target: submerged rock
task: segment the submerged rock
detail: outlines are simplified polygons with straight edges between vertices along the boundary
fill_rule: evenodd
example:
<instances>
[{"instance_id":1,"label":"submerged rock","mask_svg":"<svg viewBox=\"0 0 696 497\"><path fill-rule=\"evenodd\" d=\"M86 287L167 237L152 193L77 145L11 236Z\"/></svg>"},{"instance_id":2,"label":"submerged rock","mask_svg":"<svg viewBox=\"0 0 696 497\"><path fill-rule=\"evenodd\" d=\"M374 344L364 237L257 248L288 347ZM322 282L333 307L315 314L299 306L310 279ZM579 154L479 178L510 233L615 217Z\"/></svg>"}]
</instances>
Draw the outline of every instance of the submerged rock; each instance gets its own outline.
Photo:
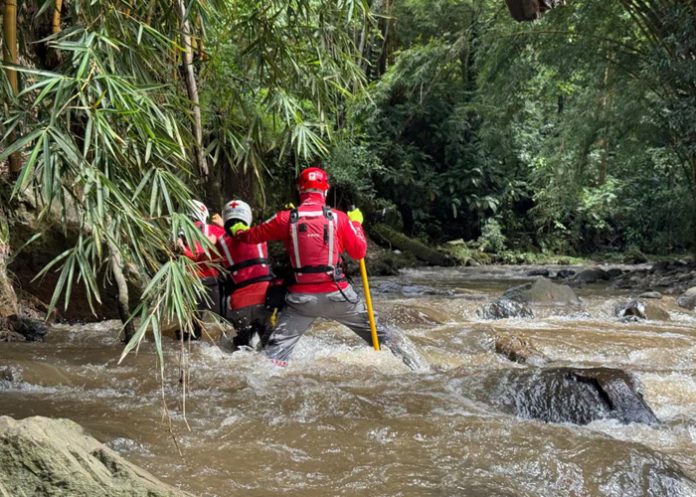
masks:
<instances>
[{"instance_id":1,"label":"submerged rock","mask_svg":"<svg viewBox=\"0 0 696 497\"><path fill-rule=\"evenodd\" d=\"M638 298L653 299L662 299L662 295L660 292L654 291L648 291L641 293Z\"/></svg>"},{"instance_id":2,"label":"submerged rock","mask_svg":"<svg viewBox=\"0 0 696 497\"><path fill-rule=\"evenodd\" d=\"M571 282L575 284L588 284L595 283L599 281L606 281L610 279L609 273L605 271L600 268L591 268L582 271L576 275L572 278Z\"/></svg>"},{"instance_id":3,"label":"submerged rock","mask_svg":"<svg viewBox=\"0 0 696 497\"><path fill-rule=\"evenodd\" d=\"M502 298L519 302L543 304L579 305L580 301L576 294L569 286L556 284L545 278L538 278L534 282L528 283L509 289L503 294Z\"/></svg>"},{"instance_id":4,"label":"submerged rock","mask_svg":"<svg viewBox=\"0 0 696 497\"><path fill-rule=\"evenodd\" d=\"M495 378L497 385L488 385L490 392L490 401L496 406L522 417L557 423L566 422L583 425L599 419L615 419L622 423L640 423L653 424L658 423L658 419L642 397L638 380L633 376L621 370L606 368L597 368L587 369L560 367L559 368L510 370Z\"/></svg>"},{"instance_id":5,"label":"submerged rock","mask_svg":"<svg viewBox=\"0 0 696 497\"><path fill-rule=\"evenodd\" d=\"M79 425L70 420L33 417L18 421L6 416L0 416L0 496L96 497L100 496L119 497L144 496L151 497L186 497L191 495L163 483L144 470L130 463L115 452L87 434Z\"/></svg>"},{"instance_id":6,"label":"submerged rock","mask_svg":"<svg viewBox=\"0 0 696 497\"><path fill-rule=\"evenodd\" d=\"M386 322L401 325L443 324L450 320L446 313L441 312L434 308L426 306L416 305L394 305L388 303L381 308L380 315L384 318Z\"/></svg>"},{"instance_id":7,"label":"submerged rock","mask_svg":"<svg viewBox=\"0 0 696 497\"><path fill-rule=\"evenodd\" d=\"M549 277L550 273L551 272L547 269L534 269L536 270L532 270L527 273L528 276L536 276Z\"/></svg>"},{"instance_id":8,"label":"submerged rock","mask_svg":"<svg viewBox=\"0 0 696 497\"><path fill-rule=\"evenodd\" d=\"M527 303L502 298L487 304L477 311L477 313L482 319L487 319L526 318L533 318L534 316L533 312Z\"/></svg>"},{"instance_id":9,"label":"submerged rock","mask_svg":"<svg viewBox=\"0 0 696 497\"><path fill-rule=\"evenodd\" d=\"M381 282L376 288L376 291L380 293L397 293L407 297L413 297L429 295L448 296L454 295L454 291L447 289L441 289L429 286L421 285L407 285L392 281Z\"/></svg>"},{"instance_id":10,"label":"submerged rock","mask_svg":"<svg viewBox=\"0 0 696 497\"><path fill-rule=\"evenodd\" d=\"M511 361L521 363L530 363L538 366L542 365L549 360L544 354L537 350L527 338L518 336L508 335L497 335L495 338L495 352L505 356Z\"/></svg>"}]
</instances>

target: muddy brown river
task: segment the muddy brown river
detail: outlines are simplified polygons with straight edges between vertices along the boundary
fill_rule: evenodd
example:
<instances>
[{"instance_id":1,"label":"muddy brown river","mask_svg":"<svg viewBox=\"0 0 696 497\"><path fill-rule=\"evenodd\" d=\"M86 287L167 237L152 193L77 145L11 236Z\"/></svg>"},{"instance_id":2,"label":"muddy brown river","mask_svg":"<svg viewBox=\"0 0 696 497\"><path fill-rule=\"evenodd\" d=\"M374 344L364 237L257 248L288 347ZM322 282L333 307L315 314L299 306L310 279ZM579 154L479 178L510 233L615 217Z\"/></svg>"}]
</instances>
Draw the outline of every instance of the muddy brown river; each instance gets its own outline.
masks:
<instances>
[{"instance_id":1,"label":"muddy brown river","mask_svg":"<svg viewBox=\"0 0 696 497\"><path fill-rule=\"evenodd\" d=\"M94 436L165 481L199 496L350 496L381 497L696 496L696 314L677 307L673 296L651 302L669 312L669 320L621 323L613 314L614 305L631 293L593 284L577 290L582 306L534 308L536 318L486 321L475 311L510 287L530 279L525 276L530 266L410 270L397 277L373 279L375 306L383 320L404 331L425 363L420 371L411 371L387 351L376 353L345 328L329 322L318 322L300 342L289 368L276 368L255 351L227 352L226 347L204 342L192 344L188 358L191 378L184 412L181 400L176 341L166 340L165 382L162 389L152 343L145 343L119 366L118 322L53 327L45 342L1 344L0 367L11 368L15 381L0 381L0 413L19 418L32 415L72 418ZM535 367L513 363L493 351L493 336L502 332L525 336L557 366L620 368L636 375L642 384L644 397L661 422L653 426L605 419L582 426L523 419L491 406L486 400L488 381L512 369ZM163 406L166 401L172 430L183 456L179 456Z\"/></svg>"}]
</instances>

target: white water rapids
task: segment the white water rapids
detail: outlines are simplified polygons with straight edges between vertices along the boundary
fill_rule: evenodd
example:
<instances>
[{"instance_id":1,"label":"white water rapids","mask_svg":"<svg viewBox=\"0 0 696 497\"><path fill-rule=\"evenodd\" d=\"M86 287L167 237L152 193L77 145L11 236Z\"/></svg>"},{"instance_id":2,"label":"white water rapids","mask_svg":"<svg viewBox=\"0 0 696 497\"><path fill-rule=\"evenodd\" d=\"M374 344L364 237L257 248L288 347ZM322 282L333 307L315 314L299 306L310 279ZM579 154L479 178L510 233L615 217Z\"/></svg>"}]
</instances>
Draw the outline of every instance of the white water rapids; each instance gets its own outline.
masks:
<instances>
[{"instance_id":1,"label":"white water rapids","mask_svg":"<svg viewBox=\"0 0 696 497\"><path fill-rule=\"evenodd\" d=\"M392 278L373 279L375 306L383 320L402 329L428 364L428 369L413 372L387 351L376 353L346 329L330 322L319 322L300 342L289 368L276 368L254 351L231 353L209 342L192 343L189 357L191 378L185 406L189 429L185 425L177 365L178 343L166 338L166 374L164 392L175 436L184 456L180 458L162 414L162 397L153 345L148 343L118 366L117 322L54 326L44 342L1 344L0 369L11 372L0 378L0 413L18 417L37 415L71 418L120 453L167 482L201 496L363 496L368 497L476 496L696 496L696 315L679 308L670 295L654 303L669 313L670 321L621 322L612 314L615 303L631 292L593 285L576 290L583 301L581 308L535 308L535 319L481 320L475 310L526 278L529 267L495 267L413 270ZM521 419L482 402L487 379L509 369L532 367L513 363L493 351L493 336L502 332L525 336L557 366L619 368L635 374L644 387L644 397L662 423L654 426L603 420L580 426Z\"/></svg>"}]
</instances>

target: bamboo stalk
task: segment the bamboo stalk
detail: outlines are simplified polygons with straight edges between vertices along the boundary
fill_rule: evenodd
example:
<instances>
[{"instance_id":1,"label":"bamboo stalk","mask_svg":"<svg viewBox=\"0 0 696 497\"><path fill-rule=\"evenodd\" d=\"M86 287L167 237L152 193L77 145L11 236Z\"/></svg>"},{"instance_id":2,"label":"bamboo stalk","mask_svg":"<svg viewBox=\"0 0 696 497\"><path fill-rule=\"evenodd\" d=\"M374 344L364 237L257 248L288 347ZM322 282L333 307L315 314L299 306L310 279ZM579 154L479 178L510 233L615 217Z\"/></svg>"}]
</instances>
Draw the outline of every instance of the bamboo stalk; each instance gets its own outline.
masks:
<instances>
[{"instance_id":1,"label":"bamboo stalk","mask_svg":"<svg viewBox=\"0 0 696 497\"><path fill-rule=\"evenodd\" d=\"M6 74L14 95L18 95L18 75L16 70L12 66L17 65L18 59L17 36L17 0L6 0L3 15L3 23L4 45L3 49ZM9 156L9 169L12 174L16 175L21 169L21 157L19 151ZM14 142L14 135L12 135L9 140Z\"/></svg>"},{"instance_id":2,"label":"bamboo stalk","mask_svg":"<svg viewBox=\"0 0 696 497\"><path fill-rule=\"evenodd\" d=\"M193 54L191 28L190 23L186 16L186 8L184 0L177 0L176 5L182 28L182 36L184 44L183 63L186 76L186 84L188 95L193 107L193 112L196 160L201 177L205 179L210 175L203 145L203 133L199 97L195 73L193 65Z\"/></svg>"},{"instance_id":3,"label":"bamboo stalk","mask_svg":"<svg viewBox=\"0 0 696 497\"><path fill-rule=\"evenodd\" d=\"M61 22L62 0L55 0L55 7L53 12L52 21L52 33L55 34L59 33L61 30Z\"/></svg>"}]
</instances>

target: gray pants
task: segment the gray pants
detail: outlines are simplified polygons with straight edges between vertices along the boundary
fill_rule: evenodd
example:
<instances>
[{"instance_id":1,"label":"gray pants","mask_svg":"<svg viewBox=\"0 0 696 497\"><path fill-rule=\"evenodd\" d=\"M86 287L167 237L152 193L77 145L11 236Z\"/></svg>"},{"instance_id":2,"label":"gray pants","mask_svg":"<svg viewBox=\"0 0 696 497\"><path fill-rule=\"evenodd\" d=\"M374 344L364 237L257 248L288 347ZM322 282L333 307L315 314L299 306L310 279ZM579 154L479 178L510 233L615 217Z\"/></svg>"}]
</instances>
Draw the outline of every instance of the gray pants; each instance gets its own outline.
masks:
<instances>
[{"instance_id":1,"label":"gray pants","mask_svg":"<svg viewBox=\"0 0 696 497\"><path fill-rule=\"evenodd\" d=\"M235 349L241 346L249 346L254 333L258 333L263 346L266 338L267 322L268 322L269 312L264 305L258 304L234 310L227 309L227 318L233 325L236 331L236 334L232 342Z\"/></svg>"},{"instance_id":2,"label":"gray pants","mask_svg":"<svg viewBox=\"0 0 696 497\"><path fill-rule=\"evenodd\" d=\"M320 317L334 320L348 327L366 342L372 344L371 334L367 310L365 305L350 285L342 293L338 291L330 293L289 293L286 297L287 306L281 312L278 325L273 331L264 352L270 358L277 361L288 361L296 344L304 333L316 319ZM378 324L377 332L380 343L388 343L392 337L390 331Z\"/></svg>"}]
</instances>

